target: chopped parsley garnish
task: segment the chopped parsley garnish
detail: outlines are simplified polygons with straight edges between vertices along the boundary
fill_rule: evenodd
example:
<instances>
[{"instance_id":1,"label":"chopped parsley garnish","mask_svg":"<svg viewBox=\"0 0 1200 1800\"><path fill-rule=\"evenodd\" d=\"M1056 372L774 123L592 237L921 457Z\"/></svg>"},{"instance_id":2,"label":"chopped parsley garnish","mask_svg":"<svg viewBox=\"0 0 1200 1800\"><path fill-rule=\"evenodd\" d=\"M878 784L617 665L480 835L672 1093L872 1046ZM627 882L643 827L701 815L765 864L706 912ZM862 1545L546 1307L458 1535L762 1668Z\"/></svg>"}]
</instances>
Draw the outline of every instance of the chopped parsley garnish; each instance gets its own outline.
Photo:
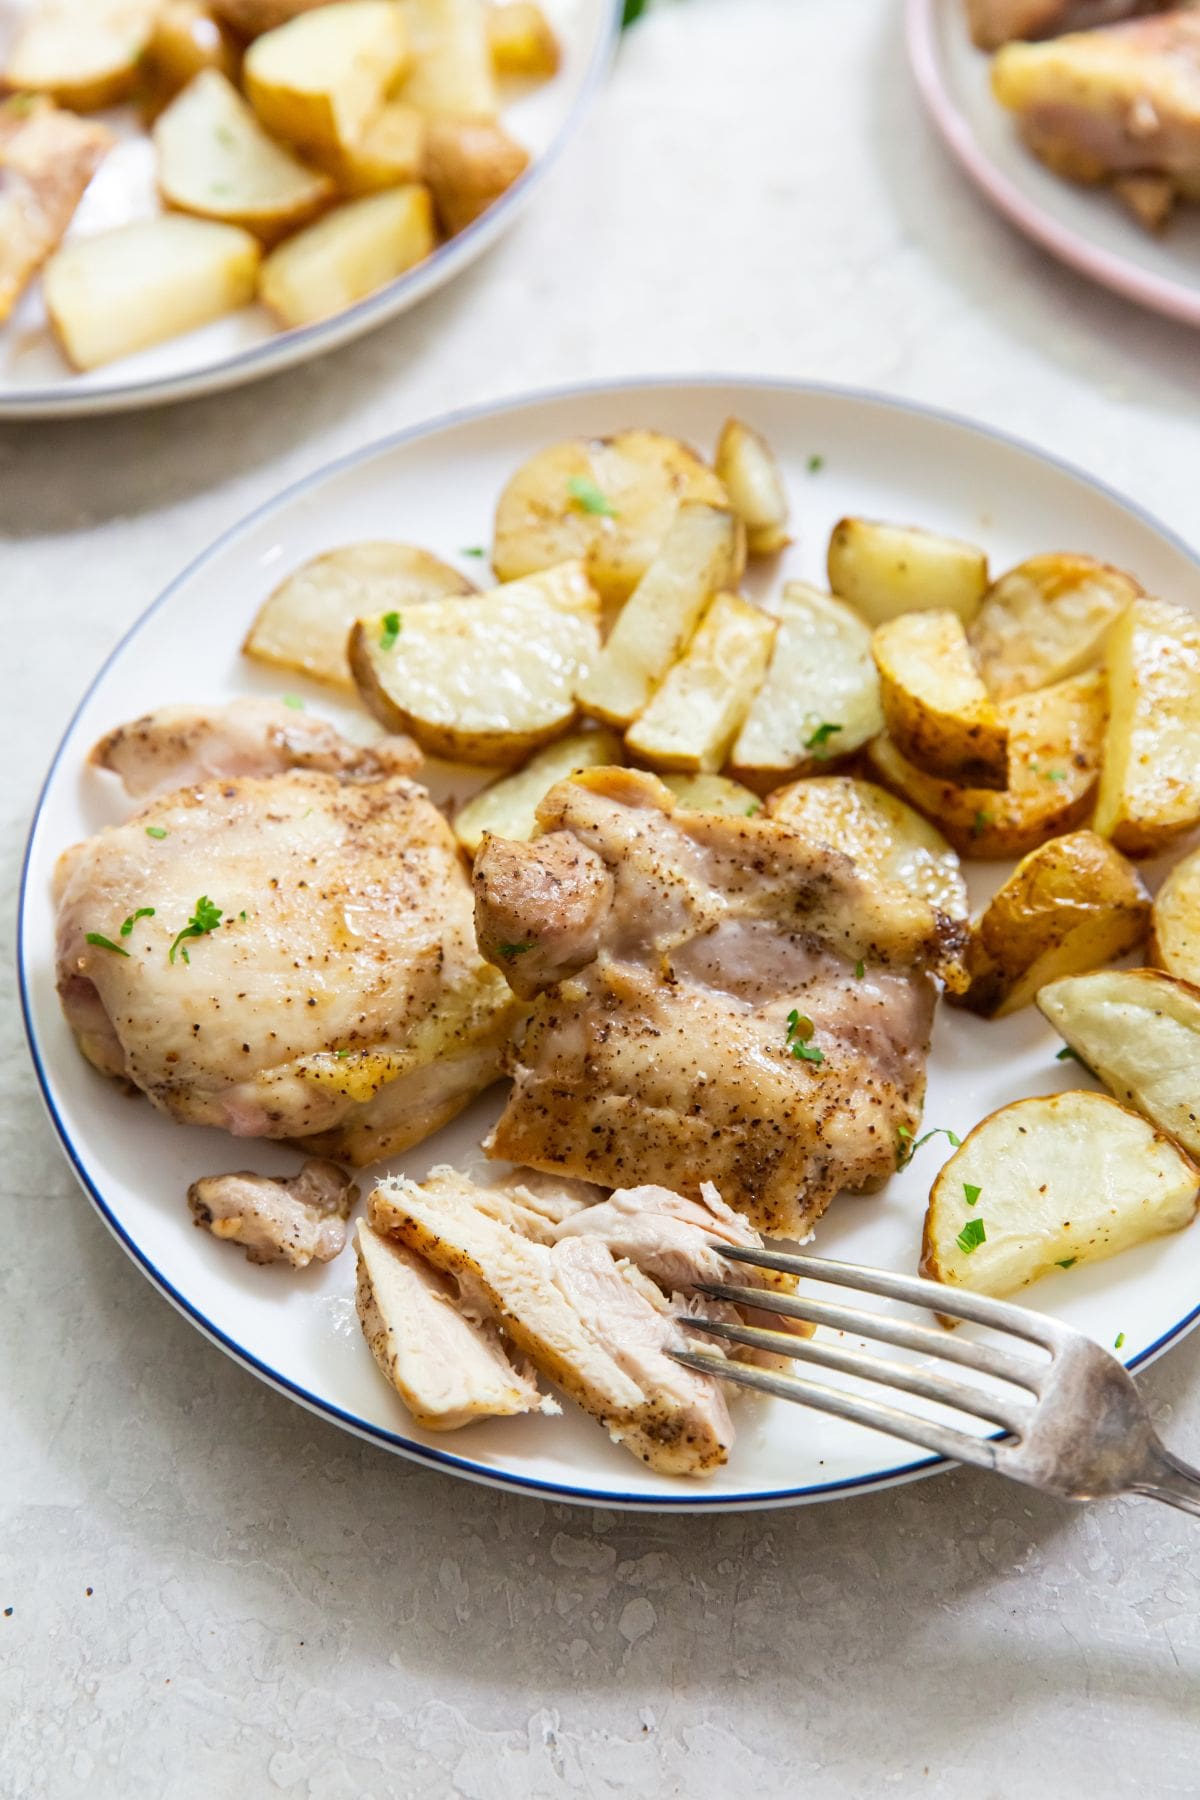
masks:
<instances>
[{"instance_id":1,"label":"chopped parsley garnish","mask_svg":"<svg viewBox=\"0 0 1200 1800\"><path fill-rule=\"evenodd\" d=\"M901 1124L897 1129L899 1142L897 1152L897 1168L901 1169L907 1165L919 1149L932 1138L938 1135L945 1135L954 1149L961 1147L961 1140L950 1128L932 1128L914 1141L912 1130Z\"/></svg>"},{"instance_id":2,"label":"chopped parsley garnish","mask_svg":"<svg viewBox=\"0 0 1200 1800\"><path fill-rule=\"evenodd\" d=\"M389 651L394 647L401 630L401 615L396 611L391 611L383 615L380 647L384 652Z\"/></svg>"},{"instance_id":3,"label":"chopped parsley garnish","mask_svg":"<svg viewBox=\"0 0 1200 1800\"><path fill-rule=\"evenodd\" d=\"M1088 1073L1094 1075L1094 1071L1071 1045L1065 1045L1056 1054L1057 1061L1075 1060Z\"/></svg>"},{"instance_id":4,"label":"chopped parsley garnish","mask_svg":"<svg viewBox=\"0 0 1200 1800\"><path fill-rule=\"evenodd\" d=\"M480 546L463 547L460 553L464 556L481 559L486 556L486 551L484 547Z\"/></svg>"},{"instance_id":5,"label":"chopped parsley garnish","mask_svg":"<svg viewBox=\"0 0 1200 1800\"><path fill-rule=\"evenodd\" d=\"M1045 771L1045 780L1052 782L1064 782L1067 778L1067 771L1059 769Z\"/></svg>"},{"instance_id":6,"label":"chopped parsley garnish","mask_svg":"<svg viewBox=\"0 0 1200 1800\"><path fill-rule=\"evenodd\" d=\"M975 813L971 831L972 838L979 838L993 821L993 815L982 809Z\"/></svg>"},{"instance_id":7,"label":"chopped parsley garnish","mask_svg":"<svg viewBox=\"0 0 1200 1800\"><path fill-rule=\"evenodd\" d=\"M129 952L103 935L97 932L88 932L86 936L86 942L91 945L109 950L125 957L129 957Z\"/></svg>"},{"instance_id":8,"label":"chopped parsley garnish","mask_svg":"<svg viewBox=\"0 0 1200 1800\"><path fill-rule=\"evenodd\" d=\"M344 1059L349 1057L351 1053L350 1049L346 1048L343 1048L336 1051L335 1054L338 1059Z\"/></svg>"},{"instance_id":9,"label":"chopped parsley garnish","mask_svg":"<svg viewBox=\"0 0 1200 1800\"><path fill-rule=\"evenodd\" d=\"M636 22L645 12L648 0L624 0L624 8L622 18L622 28L627 28Z\"/></svg>"},{"instance_id":10,"label":"chopped parsley garnish","mask_svg":"<svg viewBox=\"0 0 1200 1800\"><path fill-rule=\"evenodd\" d=\"M594 481L586 477L577 476L570 479L567 484L568 493L579 509L587 514L614 517L618 516L616 511Z\"/></svg>"},{"instance_id":11,"label":"chopped parsley garnish","mask_svg":"<svg viewBox=\"0 0 1200 1800\"><path fill-rule=\"evenodd\" d=\"M166 839L169 834L165 828L155 825L145 827L146 835L154 840L161 840Z\"/></svg>"},{"instance_id":12,"label":"chopped parsley garnish","mask_svg":"<svg viewBox=\"0 0 1200 1800\"><path fill-rule=\"evenodd\" d=\"M525 953L534 948L533 941L513 943L506 943L498 945L498 953L508 960Z\"/></svg>"},{"instance_id":13,"label":"chopped parsley garnish","mask_svg":"<svg viewBox=\"0 0 1200 1800\"><path fill-rule=\"evenodd\" d=\"M282 697L282 703L287 707L294 710L305 710L305 701L300 697L293 694L284 694Z\"/></svg>"},{"instance_id":14,"label":"chopped parsley garnish","mask_svg":"<svg viewBox=\"0 0 1200 1800\"><path fill-rule=\"evenodd\" d=\"M795 1059L821 1065L825 1059L824 1054L819 1047L809 1043L815 1029L813 1021L808 1017L799 1013L797 1009L792 1009L787 1018L787 1034L785 1042Z\"/></svg>"},{"instance_id":15,"label":"chopped parsley garnish","mask_svg":"<svg viewBox=\"0 0 1200 1800\"><path fill-rule=\"evenodd\" d=\"M866 967L865 962L860 959L855 963L855 977L860 980L865 977Z\"/></svg>"},{"instance_id":16,"label":"chopped parsley garnish","mask_svg":"<svg viewBox=\"0 0 1200 1800\"><path fill-rule=\"evenodd\" d=\"M811 454L807 460L807 473L814 474L820 471L825 466L825 460L823 456L819 454Z\"/></svg>"},{"instance_id":17,"label":"chopped parsley garnish","mask_svg":"<svg viewBox=\"0 0 1200 1800\"><path fill-rule=\"evenodd\" d=\"M141 907L131 914L124 920L120 928L120 934L123 938L130 936L137 921L146 917L154 917L156 908L150 907Z\"/></svg>"},{"instance_id":18,"label":"chopped parsley garnish","mask_svg":"<svg viewBox=\"0 0 1200 1800\"><path fill-rule=\"evenodd\" d=\"M223 915L222 909L211 902L207 896L201 896L198 900L194 911L187 923L177 934L169 950L169 962L174 964L177 951L181 952L184 962L191 962L186 946L180 949L186 939L199 938L213 931L219 924Z\"/></svg>"},{"instance_id":19,"label":"chopped parsley garnish","mask_svg":"<svg viewBox=\"0 0 1200 1800\"><path fill-rule=\"evenodd\" d=\"M964 1181L963 1186L966 1203L970 1206L974 1206L978 1202L981 1192L981 1186L965 1182Z\"/></svg>"},{"instance_id":20,"label":"chopped parsley garnish","mask_svg":"<svg viewBox=\"0 0 1200 1800\"><path fill-rule=\"evenodd\" d=\"M1122 1330L1117 1335L1114 1341L1114 1348L1118 1349L1122 1348L1125 1342L1125 1334Z\"/></svg>"},{"instance_id":21,"label":"chopped parsley garnish","mask_svg":"<svg viewBox=\"0 0 1200 1800\"><path fill-rule=\"evenodd\" d=\"M244 909L239 912L239 919L244 922L247 918L247 914Z\"/></svg>"},{"instance_id":22,"label":"chopped parsley garnish","mask_svg":"<svg viewBox=\"0 0 1200 1800\"><path fill-rule=\"evenodd\" d=\"M749 817L753 816L762 810L761 803L756 801L745 808L745 816Z\"/></svg>"},{"instance_id":23,"label":"chopped parsley garnish","mask_svg":"<svg viewBox=\"0 0 1200 1800\"><path fill-rule=\"evenodd\" d=\"M1059 1261L1055 1264L1060 1268L1066 1270L1073 1266L1078 1259L1073 1256Z\"/></svg>"},{"instance_id":24,"label":"chopped parsley garnish","mask_svg":"<svg viewBox=\"0 0 1200 1800\"><path fill-rule=\"evenodd\" d=\"M986 1241L986 1234L983 1220L977 1217L967 1221L957 1237L956 1242L963 1253L969 1255L981 1244Z\"/></svg>"},{"instance_id":25,"label":"chopped parsley garnish","mask_svg":"<svg viewBox=\"0 0 1200 1800\"><path fill-rule=\"evenodd\" d=\"M805 748L811 751L818 757L829 754L829 740L836 734L843 731L844 727L836 723L822 723L812 733L805 743Z\"/></svg>"}]
</instances>

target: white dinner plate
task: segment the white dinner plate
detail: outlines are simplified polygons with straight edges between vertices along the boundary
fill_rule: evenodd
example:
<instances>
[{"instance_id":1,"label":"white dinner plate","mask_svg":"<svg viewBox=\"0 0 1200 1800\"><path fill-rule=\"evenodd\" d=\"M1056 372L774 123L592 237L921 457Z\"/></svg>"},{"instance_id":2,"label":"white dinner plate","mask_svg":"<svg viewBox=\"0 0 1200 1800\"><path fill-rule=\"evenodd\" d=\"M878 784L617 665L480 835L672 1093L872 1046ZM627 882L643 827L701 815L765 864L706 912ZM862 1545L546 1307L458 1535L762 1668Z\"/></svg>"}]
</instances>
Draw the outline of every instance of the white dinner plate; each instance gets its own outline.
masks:
<instances>
[{"instance_id":1,"label":"white dinner plate","mask_svg":"<svg viewBox=\"0 0 1200 1800\"><path fill-rule=\"evenodd\" d=\"M418 1430L376 1368L354 1318L354 1253L300 1273L256 1266L192 1225L184 1192L198 1175L251 1165L272 1173L297 1167L296 1151L172 1123L97 1074L78 1053L55 1000L52 874L59 851L124 813L108 777L85 766L88 749L105 730L157 704L279 692L283 681L245 661L237 650L258 603L285 573L319 552L359 538L397 537L423 544L475 575L481 566L461 552L488 541L493 505L506 476L533 450L560 437L651 425L708 448L731 413L763 430L779 454L793 500L795 545L751 586L793 575L819 581L830 526L846 512L917 522L986 543L996 569L1039 550L1081 549L1132 569L1151 590L1200 609L1200 565L1182 541L1102 485L1024 445L945 415L844 391L729 378L586 388L464 413L371 446L295 486L224 536L168 589L118 646L84 698L53 761L32 828L21 895L19 962L29 1038L47 1107L79 1180L121 1242L161 1291L245 1366L324 1416L382 1445L458 1473L565 1499L657 1508L761 1506L840 1495L944 1467L883 1436L777 1402L741 1406L739 1436L727 1467L704 1481L662 1477L644 1468L569 1405L563 1417L493 1420L441 1437ZM1080 1267L1037 1284L1027 1298L1111 1345L1123 1331L1125 1361L1137 1367L1191 1327L1200 1311L1200 1226L1093 1267ZM1016 1098L1087 1082L1076 1065L1056 1061L1057 1040L1034 1009L995 1024L943 1007L936 1028L924 1125L964 1131L992 1108ZM926 1195L947 1143L936 1137L880 1195L841 1197L816 1230L817 1252L912 1272L917 1260ZM500 1110L497 1088L452 1126L391 1166L419 1175L439 1161L481 1167L480 1139ZM997 865L971 867L975 900L996 883ZM435 770L436 792L466 791L468 776ZM347 719L318 687L306 688L307 703Z\"/></svg>"},{"instance_id":2,"label":"white dinner plate","mask_svg":"<svg viewBox=\"0 0 1200 1800\"><path fill-rule=\"evenodd\" d=\"M302 328L282 332L259 304L251 305L194 331L91 372L74 372L55 344L36 278L7 323L0 325L0 419L53 418L124 411L184 399L236 386L309 360L359 336L418 303L465 269L507 229L576 130L608 67L619 33L621 0L541 0L561 42L562 64L554 79L535 85L507 84L503 122L533 155L528 170L485 214L415 268L336 316ZM86 235L157 212L153 145L130 107L101 115L117 129L121 141L102 164L85 195L67 236ZM33 0L0 0L0 57L19 17Z\"/></svg>"},{"instance_id":3,"label":"white dinner plate","mask_svg":"<svg viewBox=\"0 0 1200 1800\"><path fill-rule=\"evenodd\" d=\"M1103 285L1165 315L1200 326L1200 206L1183 205L1161 237L1140 226L1106 187L1085 187L1056 176L1023 145L1011 115L994 100L989 87L990 57L970 43L963 0L907 0L906 28L910 60L922 97L943 139L969 176L1011 222L1051 253Z\"/></svg>"}]
</instances>

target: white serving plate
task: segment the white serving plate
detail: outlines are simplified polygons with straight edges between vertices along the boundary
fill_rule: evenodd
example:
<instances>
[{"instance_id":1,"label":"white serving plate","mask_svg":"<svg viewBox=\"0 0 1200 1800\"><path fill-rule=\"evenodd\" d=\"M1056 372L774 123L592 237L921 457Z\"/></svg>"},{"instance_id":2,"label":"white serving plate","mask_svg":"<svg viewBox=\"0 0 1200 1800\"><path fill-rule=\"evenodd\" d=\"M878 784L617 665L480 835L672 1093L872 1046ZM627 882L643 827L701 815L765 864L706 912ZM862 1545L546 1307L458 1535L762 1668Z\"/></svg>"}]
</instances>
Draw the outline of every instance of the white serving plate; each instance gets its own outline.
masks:
<instances>
[{"instance_id":1,"label":"white serving plate","mask_svg":"<svg viewBox=\"0 0 1200 1800\"><path fill-rule=\"evenodd\" d=\"M36 278L8 322L0 326L0 419L54 418L124 411L202 395L245 383L314 358L365 333L418 303L465 269L509 227L577 129L608 68L619 33L621 0L542 0L561 42L563 64L554 79L525 89L510 83L503 122L532 153L530 168L487 213L417 267L333 318L291 331L281 331L261 306L252 305L148 350L85 374L73 371L53 340ZM102 115L122 137L89 186L67 236L89 235L157 212L154 148L130 107ZM0 58L19 17L34 0L0 0Z\"/></svg>"},{"instance_id":2,"label":"white serving plate","mask_svg":"<svg viewBox=\"0 0 1200 1800\"><path fill-rule=\"evenodd\" d=\"M1052 254L1103 285L1165 315L1200 326L1200 206L1182 205L1164 235L1158 237L1141 227L1107 188L1088 188L1056 176L1023 146L1011 116L994 100L989 87L990 58L971 44L962 0L907 0L906 31L910 62L925 103L943 139L972 180L1014 225Z\"/></svg>"},{"instance_id":3,"label":"white serving plate","mask_svg":"<svg viewBox=\"0 0 1200 1800\"><path fill-rule=\"evenodd\" d=\"M1200 609L1200 562L1180 540L1103 485L1019 443L950 417L851 392L730 378L584 388L457 415L371 446L297 485L225 535L166 591L112 654L80 705L52 764L31 831L20 907L19 970L30 1044L50 1116L81 1183L119 1240L162 1292L246 1367L327 1418L384 1446L466 1476L570 1500L659 1509L761 1506L844 1495L946 1466L877 1434L775 1401L741 1408L740 1435L728 1467L702 1483L659 1476L643 1468L569 1405L565 1417L491 1421L445 1436L419 1432L374 1366L353 1315L354 1254L301 1273L251 1267L240 1254L192 1227L184 1190L200 1174L251 1165L273 1173L297 1167L296 1151L173 1124L95 1073L78 1054L55 999L52 871L59 851L123 813L107 777L85 767L86 751L103 731L154 704L278 692L285 683L241 659L237 648L260 599L285 573L316 553L355 539L388 536L418 541L451 560L489 537L492 506L506 476L533 449L562 436L647 424L711 448L723 419L734 412L765 432L780 455L793 500L796 543L769 576L819 579L830 525L846 511L918 522L987 543L997 569L1040 549L1079 548L1133 569L1150 589ZM1200 1315L1200 1226L1101 1264L1041 1281L1027 1299L1110 1344L1124 1331L1124 1358L1135 1368L1189 1329ZM942 1007L936 1028L924 1125L965 1129L1002 1102L1087 1081L1075 1066L1054 1060L1058 1042L1035 1010L993 1025ZM911 1272L916 1264L927 1188L948 1147L938 1137L878 1196L841 1198L817 1228L817 1252ZM500 1109L496 1089L453 1125L394 1165L417 1175L441 1160L481 1167L480 1139ZM969 865L976 901L996 883L1000 865ZM464 791L477 778L438 770L438 791ZM307 688L308 703L338 714L319 688Z\"/></svg>"}]
</instances>

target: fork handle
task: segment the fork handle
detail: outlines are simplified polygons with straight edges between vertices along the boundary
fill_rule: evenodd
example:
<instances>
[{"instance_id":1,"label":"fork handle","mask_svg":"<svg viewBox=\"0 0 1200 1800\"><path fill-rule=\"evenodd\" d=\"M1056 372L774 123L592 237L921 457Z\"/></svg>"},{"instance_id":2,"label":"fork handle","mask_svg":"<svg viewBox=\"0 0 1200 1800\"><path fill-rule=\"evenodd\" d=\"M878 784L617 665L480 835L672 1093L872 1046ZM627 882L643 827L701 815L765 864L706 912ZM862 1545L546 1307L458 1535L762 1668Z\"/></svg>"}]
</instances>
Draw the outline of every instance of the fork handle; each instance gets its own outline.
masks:
<instances>
[{"instance_id":1,"label":"fork handle","mask_svg":"<svg viewBox=\"0 0 1200 1800\"><path fill-rule=\"evenodd\" d=\"M1134 1491L1200 1517L1200 1471L1190 1466L1162 1445L1156 1445L1153 1450L1144 1477L1134 1484Z\"/></svg>"}]
</instances>

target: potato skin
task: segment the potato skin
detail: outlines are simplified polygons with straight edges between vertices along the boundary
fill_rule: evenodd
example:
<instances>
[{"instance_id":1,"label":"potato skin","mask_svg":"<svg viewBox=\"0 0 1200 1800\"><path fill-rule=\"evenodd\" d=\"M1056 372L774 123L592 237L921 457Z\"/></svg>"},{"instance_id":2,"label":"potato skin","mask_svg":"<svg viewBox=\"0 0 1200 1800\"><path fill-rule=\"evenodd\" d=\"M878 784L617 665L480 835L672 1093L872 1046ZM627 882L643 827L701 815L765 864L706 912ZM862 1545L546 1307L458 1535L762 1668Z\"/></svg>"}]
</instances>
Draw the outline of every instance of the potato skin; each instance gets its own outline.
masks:
<instances>
[{"instance_id":1,"label":"potato skin","mask_svg":"<svg viewBox=\"0 0 1200 1800\"><path fill-rule=\"evenodd\" d=\"M211 10L229 27L244 39L250 39L285 24L302 13L326 4L335 4L338 0L210 0Z\"/></svg>"},{"instance_id":2,"label":"potato skin","mask_svg":"<svg viewBox=\"0 0 1200 1800\"><path fill-rule=\"evenodd\" d=\"M486 121L431 119L426 124L423 174L432 194L439 225L446 236L456 235L480 217L525 172L530 162L529 153L499 123Z\"/></svg>"},{"instance_id":3,"label":"potato skin","mask_svg":"<svg viewBox=\"0 0 1200 1800\"><path fill-rule=\"evenodd\" d=\"M967 786L1003 790L1008 784L1008 727L974 670L962 621L953 611L935 609L905 614L876 627L871 646L880 678L880 694L886 728L902 755L926 772Z\"/></svg>"}]
</instances>

